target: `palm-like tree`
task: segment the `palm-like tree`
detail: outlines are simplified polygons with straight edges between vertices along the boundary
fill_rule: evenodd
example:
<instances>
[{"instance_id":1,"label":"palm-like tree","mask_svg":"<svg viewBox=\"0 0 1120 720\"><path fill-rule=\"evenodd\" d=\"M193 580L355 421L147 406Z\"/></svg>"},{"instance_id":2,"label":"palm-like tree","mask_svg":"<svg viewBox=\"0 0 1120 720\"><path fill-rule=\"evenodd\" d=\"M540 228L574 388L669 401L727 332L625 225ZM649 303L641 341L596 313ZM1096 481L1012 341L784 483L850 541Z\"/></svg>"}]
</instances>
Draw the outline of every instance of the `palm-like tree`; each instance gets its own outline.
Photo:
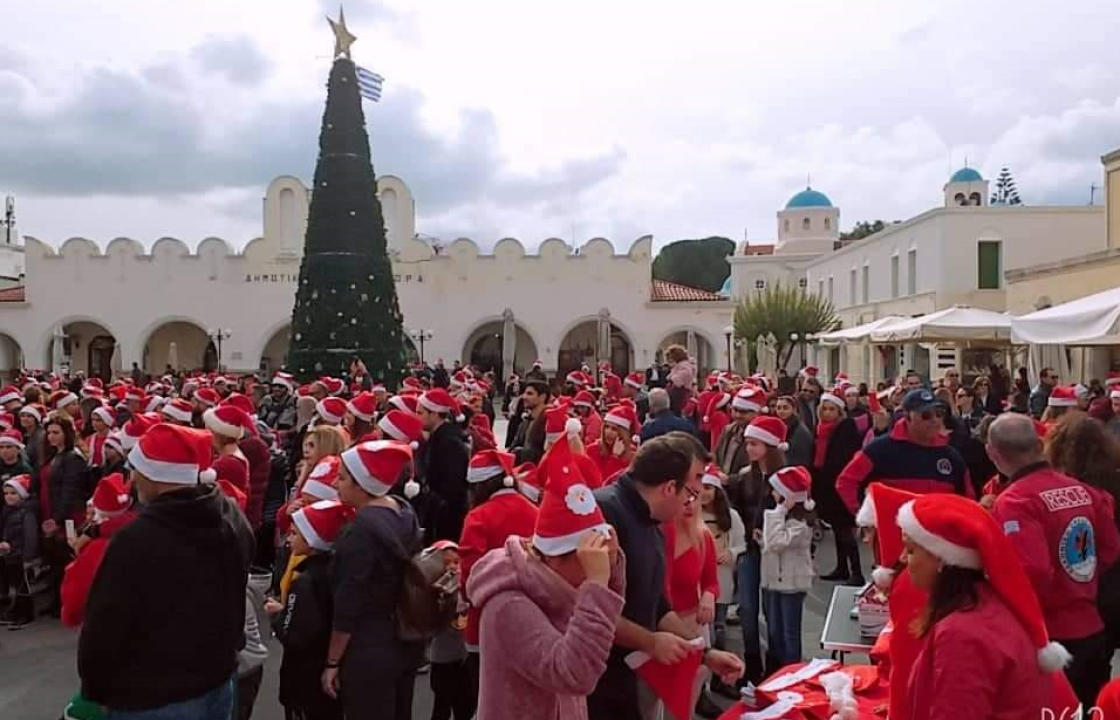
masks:
<instances>
[{"instance_id":1,"label":"palm-like tree","mask_svg":"<svg viewBox=\"0 0 1120 720\"><path fill-rule=\"evenodd\" d=\"M779 367L785 367L797 343L807 340L810 336L835 330L840 324L831 302L821 296L809 293L799 287L784 287L779 283L741 300L735 310L733 324L735 336L751 343L760 336L773 335L777 342L776 347L780 362ZM791 340L795 334L798 340Z\"/></svg>"}]
</instances>

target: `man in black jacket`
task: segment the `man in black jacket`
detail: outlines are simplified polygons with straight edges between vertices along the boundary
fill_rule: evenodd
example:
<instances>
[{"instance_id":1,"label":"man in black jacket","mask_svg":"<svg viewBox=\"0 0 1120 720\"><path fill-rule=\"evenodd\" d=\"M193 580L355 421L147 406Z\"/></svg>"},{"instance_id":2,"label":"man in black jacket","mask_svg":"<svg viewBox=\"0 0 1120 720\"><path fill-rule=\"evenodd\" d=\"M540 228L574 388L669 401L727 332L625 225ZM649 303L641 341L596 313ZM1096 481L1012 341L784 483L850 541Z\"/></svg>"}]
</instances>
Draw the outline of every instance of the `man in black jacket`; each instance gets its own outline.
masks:
<instances>
[{"instance_id":1,"label":"man in black jacket","mask_svg":"<svg viewBox=\"0 0 1120 720\"><path fill-rule=\"evenodd\" d=\"M129 717L171 717L226 718L232 713L237 653L243 642L247 574L254 547L253 534L242 512L213 485L200 483L200 469L210 464L210 432L161 423L148 430L129 454L133 482L144 506L137 519L114 535L90 591L78 651L78 668L83 696L114 711L131 711Z\"/></svg>"},{"instance_id":2,"label":"man in black jacket","mask_svg":"<svg viewBox=\"0 0 1120 720\"><path fill-rule=\"evenodd\" d=\"M424 480L430 495L431 504L425 523L426 544L441 539L449 539L457 542L461 534L463 521L468 509L466 476L469 459L469 452L461 430L452 420L458 413L458 406L446 390L435 388L421 395L417 408L428 438L423 449Z\"/></svg>"}]
</instances>

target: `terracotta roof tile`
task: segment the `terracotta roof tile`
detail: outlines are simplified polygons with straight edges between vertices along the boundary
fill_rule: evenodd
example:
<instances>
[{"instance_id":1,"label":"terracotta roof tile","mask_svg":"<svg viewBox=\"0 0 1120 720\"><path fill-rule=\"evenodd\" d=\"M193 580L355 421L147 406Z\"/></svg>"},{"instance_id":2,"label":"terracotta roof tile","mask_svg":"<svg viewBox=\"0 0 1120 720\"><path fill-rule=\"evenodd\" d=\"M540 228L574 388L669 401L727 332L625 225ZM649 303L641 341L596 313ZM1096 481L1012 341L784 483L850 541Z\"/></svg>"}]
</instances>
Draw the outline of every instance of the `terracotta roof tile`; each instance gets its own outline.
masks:
<instances>
[{"instance_id":1,"label":"terracotta roof tile","mask_svg":"<svg viewBox=\"0 0 1120 720\"><path fill-rule=\"evenodd\" d=\"M651 285L651 300L655 302L690 301L719 301L726 300L724 296L701 289L657 279L653 279Z\"/></svg>"},{"instance_id":2,"label":"terracotta roof tile","mask_svg":"<svg viewBox=\"0 0 1120 720\"><path fill-rule=\"evenodd\" d=\"M775 246L772 244L757 244L753 245L748 245L744 250L743 255L750 256L773 255Z\"/></svg>"},{"instance_id":3,"label":"terracotta roof tile","mask_svg":"<svg viewBox=\"0 0 1120 720\"><path fill-rule=\"evenodd\" d=\"M21 302L25 301L25 289L22 285L10 288L0 289L0 302Z\"/></svg>"}]
</instances>

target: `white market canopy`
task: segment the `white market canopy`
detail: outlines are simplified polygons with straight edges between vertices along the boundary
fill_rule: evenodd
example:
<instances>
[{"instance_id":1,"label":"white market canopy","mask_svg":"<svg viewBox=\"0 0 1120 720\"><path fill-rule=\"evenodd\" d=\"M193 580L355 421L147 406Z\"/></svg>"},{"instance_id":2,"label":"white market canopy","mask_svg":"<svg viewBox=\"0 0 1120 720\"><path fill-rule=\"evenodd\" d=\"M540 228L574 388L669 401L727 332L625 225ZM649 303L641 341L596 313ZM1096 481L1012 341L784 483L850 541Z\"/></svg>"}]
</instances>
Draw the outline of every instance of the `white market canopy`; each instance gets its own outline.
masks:
<instances>
[{"instance_id":1,"label":"white market canopy","mask_svg":"<svg viewBox=\"0 0 1120 720\"><path fill-rule=\"evenodd\" d=\"M1012 319L1012 335L1016 343L1079 345L1101 345L1120 344L1120 287L1098 293Z\"/></svg>"},{"instance_id":2,"label":"white market canopy","mask_svg":"<svg viewBox=\"0 0 1120 720\"><path fill-rule=\"evenodd\" d=\"M1008 314L964 306L954 306L944 310L886 325L871 332L870 341L877 343L923 342L975 342L1008 343L1011 336L1011 321Z\"/></svg>"},{"instance_id":3,"label":"white market canopy","mask_svg":"<svg viewBox=\"0 0 1120 720\"><path fill-rule=\"evenodd\" d=\"M894 323L909 320L902 316L891 315L868 322L854 327L841 329L827 333L817 335L813 338L823 345L841 345L851 343L858 343L868 340L872 331L882 328Z\"/></svg>"}]
</instances>

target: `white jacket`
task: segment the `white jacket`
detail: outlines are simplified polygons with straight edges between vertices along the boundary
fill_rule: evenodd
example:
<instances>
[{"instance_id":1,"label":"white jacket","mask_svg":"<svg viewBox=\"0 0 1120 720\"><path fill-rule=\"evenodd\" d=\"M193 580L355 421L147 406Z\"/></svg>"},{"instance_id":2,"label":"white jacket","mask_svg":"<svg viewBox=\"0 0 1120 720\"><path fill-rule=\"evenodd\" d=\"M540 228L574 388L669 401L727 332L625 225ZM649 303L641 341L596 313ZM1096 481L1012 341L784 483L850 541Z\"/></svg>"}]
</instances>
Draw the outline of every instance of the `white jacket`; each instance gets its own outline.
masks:
<instances>
[{"instance_id":1,"label":"white jacket","mask_svg":"<svg viewBox=\"0 0 1120 720\"><path fill-rule=\"evenodd\" d=\"M761 558L761 588L783 592L801 592L810 590L815 575L811 555L812 530L804 521L788 519L786 506L780 505L774 509L763 511L763 536Z\"/></svg>"}]
</instances>

